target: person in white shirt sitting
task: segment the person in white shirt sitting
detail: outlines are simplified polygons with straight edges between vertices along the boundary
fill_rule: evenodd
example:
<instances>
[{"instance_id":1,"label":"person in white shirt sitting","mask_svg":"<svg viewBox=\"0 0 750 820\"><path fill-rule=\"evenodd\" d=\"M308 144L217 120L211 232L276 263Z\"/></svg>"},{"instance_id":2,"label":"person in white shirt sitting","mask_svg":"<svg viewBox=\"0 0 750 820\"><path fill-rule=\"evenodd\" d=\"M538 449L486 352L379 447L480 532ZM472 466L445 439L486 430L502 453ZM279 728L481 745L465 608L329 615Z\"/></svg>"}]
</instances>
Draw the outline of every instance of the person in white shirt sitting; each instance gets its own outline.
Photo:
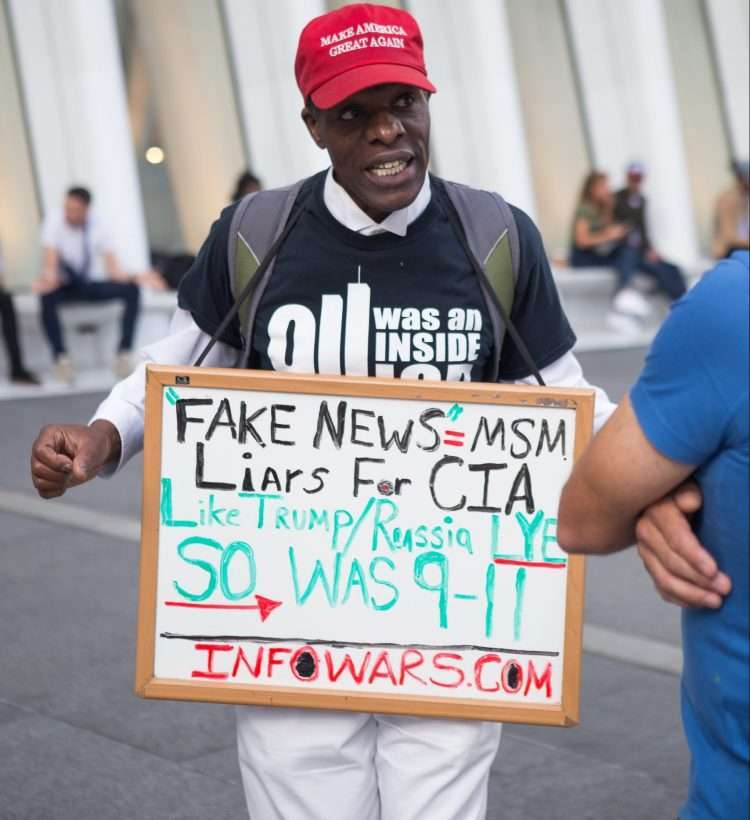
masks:
<instances>
[{"instance_id":1,"label":"person in white shirt sitting","mask_svg":"<svg viewBox=\"0 0 750 820\"><path fill-rule=\"evenodd\" d=\"M121 334L114 371L122 378L130 372L130 356L140 301L140 292L135 279L123 271L114 252L112 243L104 227L90 212L92 197L88 188L72 187L67 191L62 212L49 215L44 223L42 231L43 257L42 274L35 284L35 290L41 295L42 323L55 360L57 378L66 382L72 382L73 370L66 348L59 316L59 305L68 302L97 302L118 300L124 303L121 325Z\"/></svg>"}]
</instances>

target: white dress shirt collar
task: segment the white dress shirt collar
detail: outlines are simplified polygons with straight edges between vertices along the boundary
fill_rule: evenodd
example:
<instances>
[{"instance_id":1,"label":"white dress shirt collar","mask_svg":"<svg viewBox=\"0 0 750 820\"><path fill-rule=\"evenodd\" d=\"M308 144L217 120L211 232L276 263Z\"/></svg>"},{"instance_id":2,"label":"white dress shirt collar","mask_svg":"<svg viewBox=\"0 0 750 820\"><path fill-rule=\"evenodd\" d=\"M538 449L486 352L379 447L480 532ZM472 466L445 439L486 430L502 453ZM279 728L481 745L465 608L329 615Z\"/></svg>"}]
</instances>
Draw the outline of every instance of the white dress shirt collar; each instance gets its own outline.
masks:
<instances>
[{"instance_id":1,"label":"white dress shirt collar","mask_svg":"<svg viewBox=\"0 0 750 820\"><path fill-rule=\"evenodd\" d=\"M416 198L405 208L392 212L380 223L374 221L359 208L347 192L334 178L331 167L326 176L323 194L325 205L332 216L346 228L366 236L388 232L402 237L406 235L408 226L424 212L431 199L429 175L425 174L425 180Z\"/></svg>"}]
</instances>

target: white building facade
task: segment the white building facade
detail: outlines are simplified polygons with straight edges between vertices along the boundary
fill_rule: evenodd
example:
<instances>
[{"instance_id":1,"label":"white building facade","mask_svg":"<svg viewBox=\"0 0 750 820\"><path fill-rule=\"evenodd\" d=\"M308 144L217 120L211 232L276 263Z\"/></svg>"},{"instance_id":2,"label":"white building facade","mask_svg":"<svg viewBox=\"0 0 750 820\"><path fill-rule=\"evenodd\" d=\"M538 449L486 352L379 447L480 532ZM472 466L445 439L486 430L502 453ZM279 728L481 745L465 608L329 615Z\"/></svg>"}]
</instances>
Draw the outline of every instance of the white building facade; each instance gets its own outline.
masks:
<instances>
[{"instance_id":1,"label":"white building facade","mask_svg":"<svg viewBox=\"0 0 750 820\"><path fill-rule=\"evenodd\" d=\"M4 250L6 283L17 289L27 288L39 269L39 222L73 184L91 188L97 210L110 226L124 267L135 271L147 267L150 251L194 253L229 197L238 173L249 166L268 187L286 184L326 167L327 157L311 142L299 117L302 102L294 80L293 65L298 33L307 20L342 3L302 0L0 0L0 241ZM572 215L583 177L593 167L607 171L615 188L623 181L625 164L636 159L645 164L653 234L662 253L690 265L708 251L714 197L731 183L730 160L748 157L748 0L404 0L400 4L416 16L425 36L427 68L439 91L433 100L433 169L444 177L496 190L534 216L553 258L566 255Z\"/></svg>"}]
</instances>

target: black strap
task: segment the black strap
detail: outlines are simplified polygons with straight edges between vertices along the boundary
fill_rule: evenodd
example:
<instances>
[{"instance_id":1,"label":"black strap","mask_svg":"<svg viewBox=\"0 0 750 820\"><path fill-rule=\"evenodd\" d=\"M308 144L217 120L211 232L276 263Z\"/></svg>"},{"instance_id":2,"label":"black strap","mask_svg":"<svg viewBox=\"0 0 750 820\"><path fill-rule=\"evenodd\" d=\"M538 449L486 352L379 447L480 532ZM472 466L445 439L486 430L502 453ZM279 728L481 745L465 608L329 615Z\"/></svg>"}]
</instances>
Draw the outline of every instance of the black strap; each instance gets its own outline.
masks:
<instances>
[{"instance_id":1,"label":"black strap","mask_svg":"<svg viewBox=\"0 0 750 820\"><path fill-rule=\"evenodd\" d=\"M195 361L194 366L200 367L208 355L231 322L237 315L244 302L250 295L257 281L260 281L305 208L301 204L287 222L284 229L274 242L260 264L252 278L247 282L242 291L237 297L233 306L224 318L206 346Z\"/></svg>"},{"instance_id":2,"label":"black strap","mask_svg":"<svg viewBox=\"0 0 750 820\"><path fill-rule=\"evenodd\" d=\"M494 293L482 266L471 249L462 224L444 188L439 184L432 187L438 192L447 215L462 246L479 280L484 283L489 293ZM495 302L506 328L530 372L541 386L546 385L528 349L501 301L495 296Z\"/></svg>"}]
</instances>

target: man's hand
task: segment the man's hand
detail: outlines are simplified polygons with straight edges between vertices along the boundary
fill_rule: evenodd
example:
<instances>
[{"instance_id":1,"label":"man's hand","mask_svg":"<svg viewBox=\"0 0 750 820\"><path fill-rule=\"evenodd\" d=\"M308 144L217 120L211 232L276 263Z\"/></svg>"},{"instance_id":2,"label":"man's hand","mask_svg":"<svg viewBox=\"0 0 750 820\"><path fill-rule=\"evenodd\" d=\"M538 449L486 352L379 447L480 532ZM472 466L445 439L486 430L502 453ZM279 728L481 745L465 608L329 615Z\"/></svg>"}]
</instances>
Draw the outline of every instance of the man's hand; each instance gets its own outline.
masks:
<instances>
[{"instance_id":1,"label":"man's hand","mask_svg":"<svg viewBox=\"0 0 750 820\"><path fill-rule=\"evenodd\" d=\"M692 481L687 481L664 498L648 507L637 522L636 533L638 552L658 591L664 600L682 606L703 607L716 609L722 605L723 599L731 590L731 581L724 573L720 572L715 560L696 538L690 525L689 517L701 507L702 497L698 486Z\"/></svg>"},{"instance_id":2,"label":"man's hand","mask_svg":"<svg viewBox=\"0 0 750 820\"><path fill-rule=\"evenodd\" d=\"M661 259L660 255L656 250L652 248L648 248L645 253L646 259L650 262L654 263L658 263Z\"/></svg>"},{"instance_id":3,"label":"man's hand","mask_svg":"<svg viewBox=\"0 0 750 820\"><path fill-rule=\"evenodd\" d=\"M44 295L58 289L63 283L59 275L53 272L54 273L44 273L32 283L32 291L39 295Z\"/></svg>"},{"instance_id":4,"label":"man's hand","mask_svg":"<svg viewBox=\"0 0 750 820\"><path fill-rule=\"evenodd\" d=\"M618 241L626 236L630 229L628 225L621 223L615 223L604 229L605 233L606 241Z\"/></svg>"},{"instance_id":5,"label":"man's hand","mask_svg":"<svg viewBox=\"0 0 750 820\"><path fill-rule=\"evenodd\" d=\"M154 267L133 276L130 280L139 285L150 288L157 291L165 291L169 290L169 286L163 276Z\"/></svg>"},{"instance_id":6,"label":"man's hand","mask_svg":"<svg viewBox=\"0 0 750 820\"><path fill-rule=\"evenodd\" d=\"M61 496L68 488L87 482L96 476L105 464L119 458L121 445L118 431L109 421L97 420L91 426L71 425L49 425L41 430L32 448L31 459L31 471L32 481L40 496L50 498Z\"/></svg>"}]
</instances>

